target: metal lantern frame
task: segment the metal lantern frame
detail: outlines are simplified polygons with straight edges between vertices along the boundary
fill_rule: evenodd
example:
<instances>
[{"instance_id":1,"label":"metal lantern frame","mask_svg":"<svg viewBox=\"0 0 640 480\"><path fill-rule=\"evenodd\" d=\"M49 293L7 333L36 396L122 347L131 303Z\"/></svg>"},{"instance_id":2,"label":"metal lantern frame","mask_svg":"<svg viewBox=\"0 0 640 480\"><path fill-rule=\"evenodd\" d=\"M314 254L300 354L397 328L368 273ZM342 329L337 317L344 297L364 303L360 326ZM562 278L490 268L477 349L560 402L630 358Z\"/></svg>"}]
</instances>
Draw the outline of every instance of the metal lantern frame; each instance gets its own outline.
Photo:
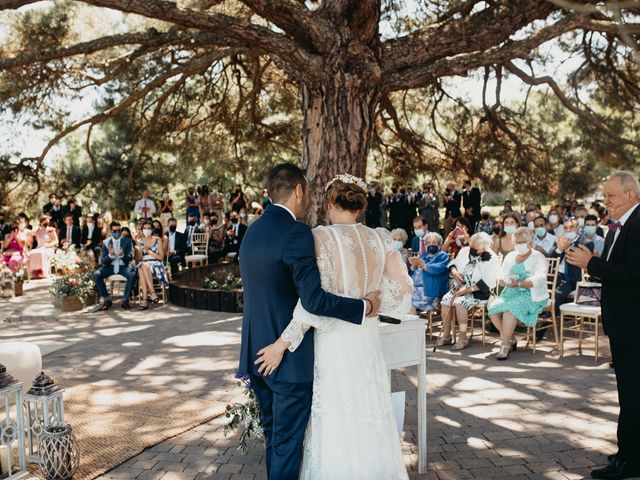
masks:
<instances>
[{"instance_id":1,"label":"metal lantern frame","mask_svg":"<svg viewBox=\"0 0 640 480\"><path fill-rule=\"evenodd\" d=\"M60 426L64 425L64 390L59 388L50 377L42 371L33 382L32 387L25 395L26 410L25 415L26 424L27 450L28 462L39 463L41 458L39 450L40 441L47 427L52 426Z\"/></svg>"},{"instance_id":2,"label":"metal lantern frame","mask_svg":"<svg viewBox=\"0 0 640 480\"><path fill-rule=\"evenodd\" d=\"M27 477L25 457L24 407L24 401L22 388L23 384L7 373L4 365L0 364L0 480L20 480ZM16 450L18 458L16 464L13 464Z\"/></svg>"}]
</instances>

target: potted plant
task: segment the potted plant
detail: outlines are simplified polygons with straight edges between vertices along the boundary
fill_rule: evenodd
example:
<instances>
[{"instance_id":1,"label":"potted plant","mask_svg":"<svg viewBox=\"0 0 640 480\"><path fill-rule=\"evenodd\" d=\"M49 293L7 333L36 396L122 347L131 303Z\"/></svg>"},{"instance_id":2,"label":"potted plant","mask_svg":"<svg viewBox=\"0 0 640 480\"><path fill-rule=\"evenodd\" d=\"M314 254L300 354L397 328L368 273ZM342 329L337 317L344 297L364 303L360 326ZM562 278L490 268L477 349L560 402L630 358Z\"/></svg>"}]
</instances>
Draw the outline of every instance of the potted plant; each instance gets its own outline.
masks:
<instances>
[{"instance_id":1,"label":"potted plant","mask_svg":"<svg viewBox=\"0 0 640 480\"><path fill-rule=\"evenodd\" d=\"M56 250L51 259L51 263L56 272L63 275L67 275L75 271L81 267L82 262L80 257L73 246L66 249L61 248Z\"/></svg>"},{"instance_id":2,"label":"potted plant","mask_svg":"<svg viewBox=\"0 0 640 480\"><path fill-rule=\"evenodd\" d=\"M14 286L15 296L23 296L23 291L24 282L26 275L25 269L18 269L14 274Z\"/></svg>"},{"instance_id":3,"label":"potted plant","mask_svg":"<svg viewBox=\"0 0 640 480\"><path fill-rule=\"evenodd\" d=\"M81 310L92 296L95 296L95 285L91 272L80 272L62 276L55 279L50 289L53 299L53 304L58 308L64 311L74 311Z\"/></svg>"}]
</instances>

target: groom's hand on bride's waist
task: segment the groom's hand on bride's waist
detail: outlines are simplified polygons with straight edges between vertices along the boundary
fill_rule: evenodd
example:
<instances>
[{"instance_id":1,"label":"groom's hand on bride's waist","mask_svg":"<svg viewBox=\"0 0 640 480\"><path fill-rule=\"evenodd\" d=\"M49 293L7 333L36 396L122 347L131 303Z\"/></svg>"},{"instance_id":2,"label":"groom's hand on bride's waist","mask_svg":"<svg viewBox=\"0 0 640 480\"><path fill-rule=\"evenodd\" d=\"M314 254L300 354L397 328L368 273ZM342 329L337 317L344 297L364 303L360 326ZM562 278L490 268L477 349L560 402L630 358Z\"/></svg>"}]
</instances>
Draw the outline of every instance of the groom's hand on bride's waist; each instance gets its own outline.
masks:
<instances>
[{"instance_id":1,"label":"groom's hand on bride's waist","mask_svg":"<svg viewBox=\"0 0 640 480\"><path fill-rule=\"evenodd\" d=\"M378 316L380 305L380 291L374 291L369 293L365 297L365 303L367 307L366 310L366 317L374 317Z\"/></svg>"}]
</instances>

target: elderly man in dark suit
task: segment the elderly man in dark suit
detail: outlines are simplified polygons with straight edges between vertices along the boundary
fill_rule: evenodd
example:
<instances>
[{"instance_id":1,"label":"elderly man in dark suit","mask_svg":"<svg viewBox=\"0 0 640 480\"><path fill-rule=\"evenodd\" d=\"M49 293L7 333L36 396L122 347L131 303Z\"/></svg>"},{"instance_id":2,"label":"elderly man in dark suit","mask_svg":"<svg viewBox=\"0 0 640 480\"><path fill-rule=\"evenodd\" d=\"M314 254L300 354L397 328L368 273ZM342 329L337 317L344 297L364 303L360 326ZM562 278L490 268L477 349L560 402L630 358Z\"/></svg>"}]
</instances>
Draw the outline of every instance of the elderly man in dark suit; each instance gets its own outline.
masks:
<instances>
[{"instance_id":1,"label":"elderly man in dark suit","mask_svg":"<svg viewBox=\"0 0 640 480\"><path fill-rule=\"evenodd\" d=\"M638 340L640 332L640 184L632 172L615 172L605 183L603 189L605 203L611 217L618 220L609 227L602 256L597 258L584 246L573 247L567 253L567 261L576 266L586 269L590 275L600 279L602 284L601 304L604 330L609 337L613 363L616 375L620 407L617 435L618 439L618 454L609 457L610 464L604 468L592 471L592 478L616 480L640 476L640 383L638 379Z\"/></svg>"}]
</instances>

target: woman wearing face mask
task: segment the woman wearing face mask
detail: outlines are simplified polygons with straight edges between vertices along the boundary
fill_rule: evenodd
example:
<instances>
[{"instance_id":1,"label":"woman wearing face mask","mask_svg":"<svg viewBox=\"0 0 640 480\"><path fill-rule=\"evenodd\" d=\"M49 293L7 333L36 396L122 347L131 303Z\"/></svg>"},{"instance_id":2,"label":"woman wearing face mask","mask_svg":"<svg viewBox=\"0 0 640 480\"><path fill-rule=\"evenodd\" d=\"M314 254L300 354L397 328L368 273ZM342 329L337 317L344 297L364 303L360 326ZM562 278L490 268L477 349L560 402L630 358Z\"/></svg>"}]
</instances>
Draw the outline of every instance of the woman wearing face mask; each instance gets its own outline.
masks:
<instances>
[{"instance_id":1,"label":"woman wearing face mask","mask_svg":"<svg viewBox=\"0 0 640 480\"><path fill-rule=\"evenodd\" d=\"M163 286L168 288L169 284L165 267L163 263L165 249L164 251L162 239L153 234L153 223L145 220L142 224L142 237L138 242L137 248L141 256L141 261L138 266L139 283L141 292L141 297L140 310L148 309L148 301L150 298L153 303L158 303L159 299L155 291L153 284L154 279L161 283Z\"/></svg>"},{"instance_id":2,"label":"woman wearing face mask","mask_svg":"<svg viewBox=\"0 0 640 480\"><path fill-rule=\"evenodd\" d=\"M493 224L489 210L481 210L481 219L477 222L476 227L474 233L484 232L491 236L493 233Z\"/></svg>"},{"instance_id":3,"label":"woman wearing face mask","mask_svg":"<svg viewBox=\"0 0 640 480\"><path fill-rule=\"evenodd\" d=\"M409 256L408 249L404 248L404 246L408 239L408 235L406 231L402 228L396 228L391 231L392 241L392 247L400 252L402 258L406 266L408 266L408 258Z\"/></svg>"},{"instance_id":4,"label":"woman wearing face mask","mask_svg":"<svg viewBox=\"0 0 640 480\"><path fill-rule=\"evenodd\" d=\"M465 217L460 217L455 220L455 228L447 237L441 248L446 253L452 254L454 258L458 255L459 251L464 247L469 245L470 235L469 237L470 223Z\"/></svg>"},{"instance_id":5,"label":"woman wearing face mask","mask_svg":"<svg viewBox=\"0 0 640 480\"><path fill-rule=\"evenodd\" d=\"M10 233L5 236L3 244L3 250L2 254L3 258L3 263L7 264L10 269L15 272L21 267L25 258L26 235L20 235L20 225L15 223L10 226L11 228ZM22 227L24 231L25 226L23 225Z\"/></svg>"},{"instance_id":6,"label":"woman wearing face mask","mask_svg":"<svg viewBox=\"0 0 640 480\"><path fill-rule=\"evenodd\" d=\"M414 257L408 258L411 266L414 289L412 300L413 305L418 311L427 312L436 309L440 300L448 291L448 277L449 256L440 249L444 239L437 233L430 232L425 235L426 252Z\"/></svg>"},{"instance_id":7,"label":"woman wearing face mask","mask_svg":"<svg viewBox=\"0 0 640 480\"><path fill-rule=\"evenodd\" d=\"M158 201L157 210L160 214L160 221L163 229L166 229L168 224L168 220L173 217L174 207L174 203L169 194L169 191L166 187L162 192L162 198Z\"/></svg>"},{"instance_id":8,"label":"woman wearing face mask","mask_svg":"<svg viewBox=\"0 0 640 480\"><path fill-rule=\"evenodd\" d=\"M500 274L500 260L491 250L491 238L486 233L482 232L473 235L470 240L470 246L462 248L457 257L449 264L449 270L455 281L455 286L443 297L441 302L443 323L443 335L438 341L437 346L452 345L451 326L452 315L449 309L454 308L459 330L459 334L454 349L461 350L468 346L469 340L466 335L468 324L468 312L478 305L480 300L488 300L491 291L497 284Z\"/></svg>"},{"instance_id":9,"label":"woman wearing face mask","mask_svg":"<svg viewBox=\"0 0 640 480\"><path fill-rule=\"evenodd\" d=\"M503 216L503 224L502 231L493 239L492 248L493 252L504 257L507 254L515 250L515 244L512 236L520 225L519 215L515 213L508 213Z\"/></svg>"},{"instance_id":10,"label":"woman wearing face mask","mask_svg":"<svg viewBox=\"0 0 640 480\"><path fill-rule=\"evenodd\" d=\"M50 218L47 216L41 216L40 221L39 228L29 236L34 237L37 244L36 248L29 252L28 268L30 273L31 278L46 278L50 276L51 270L51 265L50 260L54 253L54 249L58 242L58 238L55 229L50 226Z\"/></svg>"},{"instance_id":11,"label":"woman wearing face mask","mask_svg":"<svg viewBox=\"0 0 640 480\"><path fill-rule=\"evenodd\" d=\"M548 219L549 221L549 229L552 234L557 237L561 237L564 231L563 226L561 222L561 218L558 212L560 211L556 208L550 210Z\"/></svg>"},{"instance_id":12,"label":"woman wearing face mask","mask_svg":"<svg viewBox=\"0 0 640 480\"><path fill-rule=\"evenodd\" d=\"M248 213L247 209L246 208L242 208L239 213L240 221L239 219L240 224L247 225L249 224Z\"/></svg>"},{"instance_id":13,"label":"woman wearing face mask","mask_svg":"<svg viewBox=\"0 0 640 480\"><path fill-rule=\"evenodd\" d=\"M517 344L513 334L518 320L528 327L534 327L540 314L547 304L549 298L547 286L547 273L548 267L546 257L538 251L532 249L533 233L529 228L521 227L514 233L515 243L515 250L507 255L502 263L503 277L499 282L506 287L502 292L499 298L489 307L488 312L493 323L501 334L501 346L496 358L500 360L506 360L512 350L516 350Z\"/></svg>"}]
</instances>

